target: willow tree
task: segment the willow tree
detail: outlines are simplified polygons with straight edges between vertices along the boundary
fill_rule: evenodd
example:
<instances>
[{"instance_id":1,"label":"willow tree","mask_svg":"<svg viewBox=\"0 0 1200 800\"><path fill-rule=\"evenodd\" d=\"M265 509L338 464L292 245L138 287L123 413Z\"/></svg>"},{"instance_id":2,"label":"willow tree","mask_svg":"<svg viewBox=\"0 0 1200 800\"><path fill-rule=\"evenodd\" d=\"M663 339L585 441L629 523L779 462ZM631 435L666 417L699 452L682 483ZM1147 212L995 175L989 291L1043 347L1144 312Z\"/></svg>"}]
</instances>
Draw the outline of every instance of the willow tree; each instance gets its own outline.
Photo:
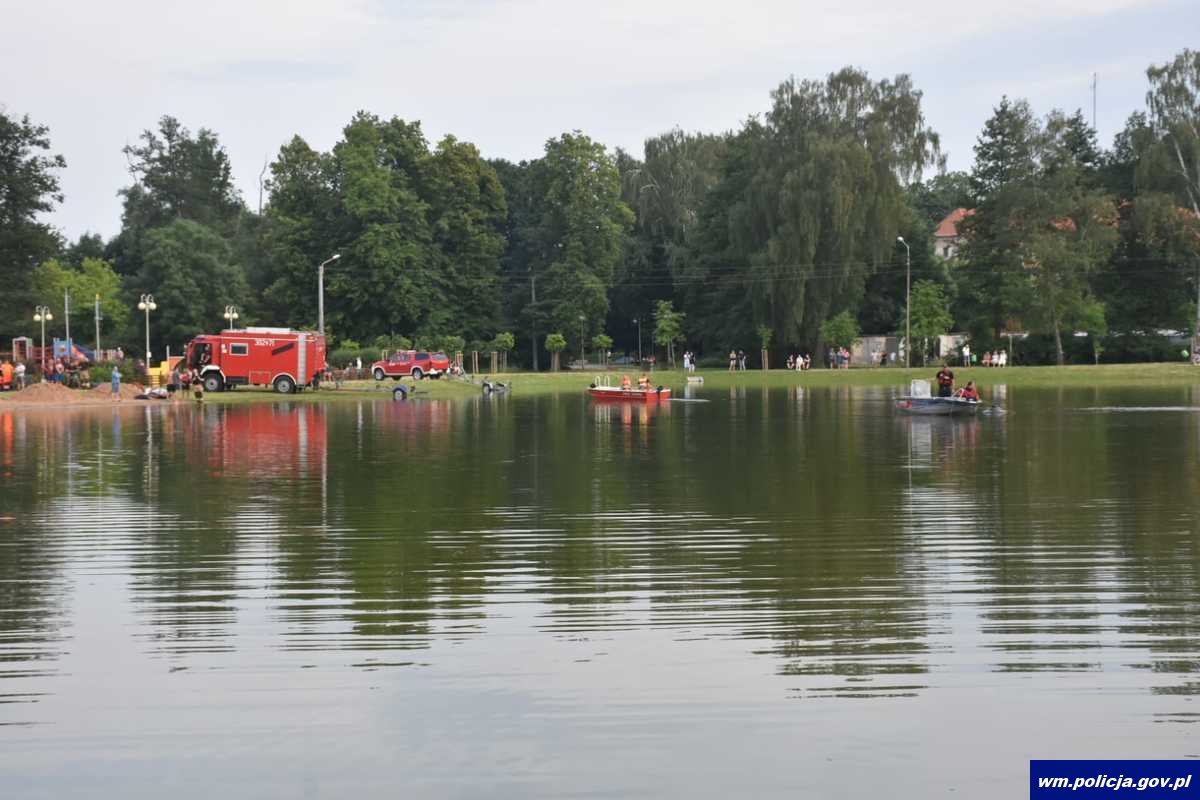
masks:
<instances>
[{"instance_id":1,"label":"willow tree","mask_svg":"<svg viewBox=\"0 0 1200 800\"><path fill-rule=\"evenodd\" d=\"M821 81L785 81L772 94L772 108L762 121L751 119L728 144L720 183L708 192L693 245L694 258L683 278L690 286L690 317L709 345L726 347L751 338L756 325L769 325L782 346L813 348L819 343L821 323L832 314L857 307L867 278L878 268L895 260L894 242L905 208L904 186L925 167L941 162L937 135L927 126L921 108L921 94L904 74L893 80L872 81L864 72L848 67Z\"/></svg>"}]
</instances>

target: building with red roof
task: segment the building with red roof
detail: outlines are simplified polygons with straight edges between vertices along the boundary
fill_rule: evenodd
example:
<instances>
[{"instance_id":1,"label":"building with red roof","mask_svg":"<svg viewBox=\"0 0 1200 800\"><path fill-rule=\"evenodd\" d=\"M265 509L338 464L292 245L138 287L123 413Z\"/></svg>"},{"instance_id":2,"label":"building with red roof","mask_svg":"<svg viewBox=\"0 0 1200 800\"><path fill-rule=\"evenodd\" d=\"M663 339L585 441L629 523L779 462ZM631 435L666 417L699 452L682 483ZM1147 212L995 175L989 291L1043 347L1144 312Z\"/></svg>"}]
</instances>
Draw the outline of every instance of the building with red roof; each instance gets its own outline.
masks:
<instances>
[{"instance_id":1,"label":"building with red roof","mask_svg":"<svg viewBox=\"0 0 1200 800\"><path fill-rule=\"evenodd\" d=\"M948 260L953 259L957 254L965 238L960 229L960 225L966 217L974 215L975 209L957 208L948 214L938 225L934 233L934 250L937 255Z\"/></svg>"}]
</instances>

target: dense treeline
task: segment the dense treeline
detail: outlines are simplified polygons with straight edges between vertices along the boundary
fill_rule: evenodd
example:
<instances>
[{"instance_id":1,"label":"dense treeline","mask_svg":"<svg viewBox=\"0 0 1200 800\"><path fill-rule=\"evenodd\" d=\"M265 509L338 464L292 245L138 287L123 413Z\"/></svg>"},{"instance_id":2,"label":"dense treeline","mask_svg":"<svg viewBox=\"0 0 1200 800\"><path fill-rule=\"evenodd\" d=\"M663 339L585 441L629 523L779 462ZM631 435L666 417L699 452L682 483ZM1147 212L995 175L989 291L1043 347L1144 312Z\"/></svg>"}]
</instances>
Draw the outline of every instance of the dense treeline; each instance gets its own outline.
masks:
<instances>
[{"instance_id":1,"label":"dense treeline","mask_svg":"<svg viewBox=\"0 0 1200 800\"><path fill-rule=\"evenodd\" d=\"M660 347L664 353L677 341L713 358L733 348L818 352L838 332L895 333L905 327L905 256L910 257L914 288L911 324L917 345L949 329L968 331L977 352L998 346L1006 332L1029 331L1022 361L1164 357L1162 330L1192 332L1200 271L1200 53L1186 51L1148 72L1147 103L1104 150L1080 111L1038 113L1025 101L1002 98L979 135L970 173L946 173L937 135L923 118L922 95L906 76L880 81L849 67L820 81L785 80L771 95L770 108L729 133L668 132L648 140L640 156L608 149L576 130L547 141L541 158L517 163L485 159L474 146L449 135L432 145L417 122L358 113L329 152L319 152L298 136L279 148L255 210L235 191L232 165L216 134L166 117L125 150L132 182L122 190L122 231L108 242L88 233L69 243L41 219L62 200L57 174L67 165L52 150L49 131L30 120L0 113L0 275L8 302L0 306L0 332L29 334L35 303L58 309L65 288L84 305L100 295L106 337L138 352L139 320L132 310L142 292L156 295L152 348L178 347L195 333L218 328L229 304L250 324L315 326L317 265L338 254L326 269L326 327L342 346L412 342L460 347L507 347L512 331L522 362L544 365L546 345L572 353L614 341L619 350ZM933 229L955 209L966 209L956 256L935 252Z\"/></svg>"}]
</instances>

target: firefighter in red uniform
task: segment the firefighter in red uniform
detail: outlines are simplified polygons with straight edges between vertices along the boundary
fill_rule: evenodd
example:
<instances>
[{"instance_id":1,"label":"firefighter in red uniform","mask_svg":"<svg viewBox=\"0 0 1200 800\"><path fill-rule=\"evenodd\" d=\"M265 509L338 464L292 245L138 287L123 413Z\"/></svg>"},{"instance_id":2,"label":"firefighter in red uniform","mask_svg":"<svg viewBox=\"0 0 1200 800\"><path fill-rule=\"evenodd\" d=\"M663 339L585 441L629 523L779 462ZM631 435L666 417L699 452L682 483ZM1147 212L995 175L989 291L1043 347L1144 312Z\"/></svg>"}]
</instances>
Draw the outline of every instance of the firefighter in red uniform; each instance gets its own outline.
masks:
<instances>
[{"instance_id":1,"label":"firefighter in red uniform","mask_svg":"<svg viewBox=\"0 0 1200 800\"><path fill-rule=\"evenodd\" d=\"M948 398L953 396L954 372L947 366L943 366L936 376L936 380L939 388L938 392L938 396Z\"/></svg>"}]
</instances>

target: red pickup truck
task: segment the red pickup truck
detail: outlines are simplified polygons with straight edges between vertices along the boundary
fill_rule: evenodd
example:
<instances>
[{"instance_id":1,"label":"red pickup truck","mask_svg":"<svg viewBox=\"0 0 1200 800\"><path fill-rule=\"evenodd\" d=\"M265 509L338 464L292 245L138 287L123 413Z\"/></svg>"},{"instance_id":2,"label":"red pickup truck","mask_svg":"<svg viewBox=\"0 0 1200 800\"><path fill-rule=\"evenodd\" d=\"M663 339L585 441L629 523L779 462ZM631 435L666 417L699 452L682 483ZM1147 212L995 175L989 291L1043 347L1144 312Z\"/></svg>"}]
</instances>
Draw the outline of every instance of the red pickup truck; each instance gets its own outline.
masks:
<instances>
[{"instance_id":1,"label":"red pickup truck","mask_svg":"<svg viewBox=\"0 0 1200 800\"><path fill-rule=\"evenodd\" d=\"M402 377L409 376L418 380L427 375L439 375L449 369L450 363L446 354L410 350L408 351L397 351L384 360L376 361L372 366L372 375L379 382L388 377L398 380Z\"/></svg>"}]
</instances>

